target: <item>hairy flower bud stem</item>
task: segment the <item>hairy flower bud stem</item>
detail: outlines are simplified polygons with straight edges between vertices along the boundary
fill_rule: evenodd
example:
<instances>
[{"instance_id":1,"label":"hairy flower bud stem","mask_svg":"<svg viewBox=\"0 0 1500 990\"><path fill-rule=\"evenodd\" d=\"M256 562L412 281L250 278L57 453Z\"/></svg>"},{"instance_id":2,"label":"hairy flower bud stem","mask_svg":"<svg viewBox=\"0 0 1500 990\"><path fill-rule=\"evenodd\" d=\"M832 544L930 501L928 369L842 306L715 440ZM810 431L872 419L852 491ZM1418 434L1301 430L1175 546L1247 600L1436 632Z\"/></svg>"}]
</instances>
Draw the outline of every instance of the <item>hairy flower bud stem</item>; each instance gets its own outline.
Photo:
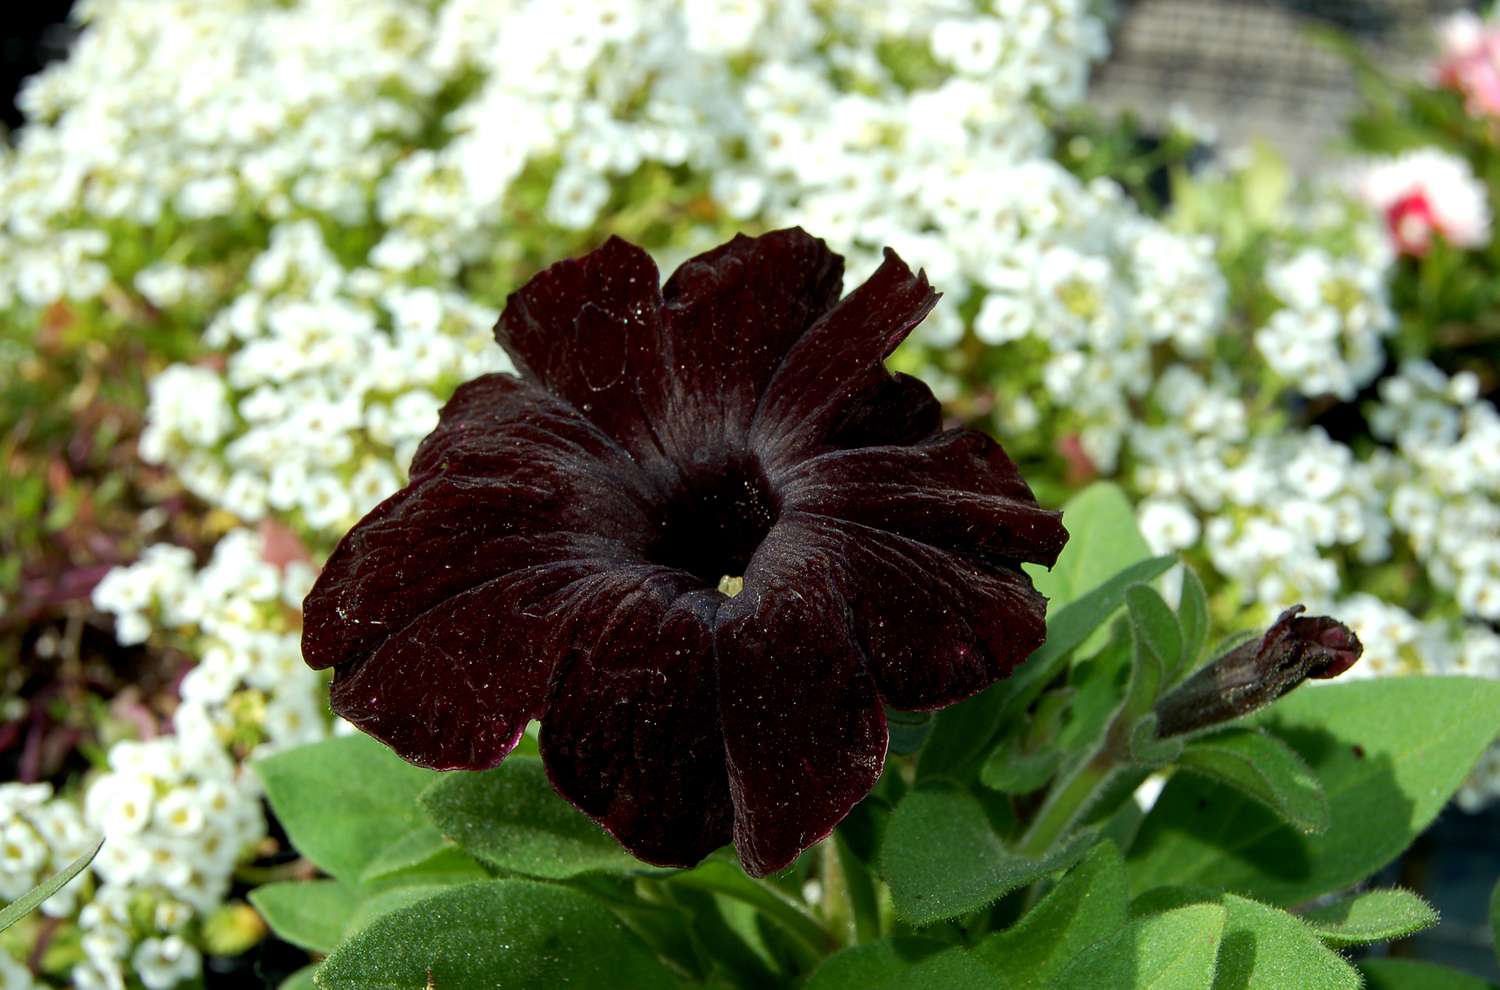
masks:
<instances>
[{"instance_id":1,"label":"hairy flower bud stem","mask_svg":"<svg viewBox=\"0 0 1500 990\"><path fill-rule=\"evenodd\" d=\"M1298 604L1283 612L1262 639L1247 642L1204 667L1156 704L1158 738L1188 734L1242 717L1273 702L1308 678L1327 679L1344 672L1358 660L1363 647L1351 629L1328 617L1299 617L1304 607Z\"/></svg>"}]
</instances>

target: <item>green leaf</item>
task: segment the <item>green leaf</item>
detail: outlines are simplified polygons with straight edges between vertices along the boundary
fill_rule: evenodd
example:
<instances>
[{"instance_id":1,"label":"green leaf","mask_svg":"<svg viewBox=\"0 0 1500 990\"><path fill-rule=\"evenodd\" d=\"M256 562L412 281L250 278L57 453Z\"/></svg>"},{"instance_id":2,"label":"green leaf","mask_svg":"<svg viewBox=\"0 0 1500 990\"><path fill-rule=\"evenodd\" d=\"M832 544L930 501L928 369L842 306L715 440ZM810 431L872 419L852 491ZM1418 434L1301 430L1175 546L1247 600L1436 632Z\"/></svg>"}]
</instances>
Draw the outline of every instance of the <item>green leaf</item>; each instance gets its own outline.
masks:
<instances>
[{"instance_id":1,"label":"green leaf","mask_svg":"<svg viewBox=\"0 0 1500 990\"><path fill-rule=\"evenodd\" d=\"M1360 977L1353 967L1324 945L1310 929L1295 917L1278 908L1226 893L1221 902L1228 912L1224 938L1219 954L1214 990L1281 990L1292 987L1302 990L1360 990Z\"/></svg>"},{"instance_id":2,"label":"green leaf","mask_svg":"<svg viewBox=\"0 0 1500 990\"><path fill-rule=\"evenodd\" d=\"M1077 599L1129 566L1150 557L1150 548L1140 533L1133 505L1120 487L1110 482L1094 483L1063 505L1063 522L1069 534L1068 543L1051 570L1025 565L1038 591L1048 597L1052 609L1057 609Z\"/></svg>"},{"instance_id":3,"label":"green leaf","mask_svg":"<svg viewBox=\"0 0 1500 990\"><path fill-rule=\"evenodd\" d=\"M1332 904L1307 911L1301 916L1327 945L1337 948L1369 943L1390 941L1408 936L1438 923L1438 915L1426 901L1413 892L1398 888L1367 891Z\"/></svg>"},{"instance_id":4,"label":"green leaf","mask_svg":"<svg viewBox=\"0 0 1500 990\"><path fill-rule=\"evenodd\" d=\"M1456 970L1428 963L1399 959L1376 959L1363 961L1359 967L1365 978L1365 990L1495 990L1495 985Z\"/></svg>"},{"instance_id":5,"label":"green leaf","mask_svg":"<svg viewBox=\"0 0 1500 990\"><path fill-rule=\"evenodd\" d=\"M1491 895L1490 906L1490 921L1492 936L1492 942L1497 954L1497 958L1500 958L1500 882L1498 882Z\"/></svg>"},{"instance_id":6,"label":"green leaf","mask_svg":"<svg viewBox=\"0 0 1500 990\"><path fill-rule=\"evenodd\" d=\"M1181 673L1188 673L1197 666L1201 658L1211 623L1207 598L1202 582L1192 568L1184 565L1181 594L1177 615L1182 641L1182 658Z\"/></svg>"},{"instance_id":7,"label":"green leaf","mask_svg":"<svg viewBox=\"0 0 1500 990\"><path fill-rule=\"evenodd\" d=\"M420 882L373 891L364 891L346 925L343 936L347 938L361 931L383 916L402 908L418 903L460 885L445 883L424 883Z\"/></svg>"},{"instance_id":8,"label":"green leaf","mask_svg":"<svg viewBox=\"0 0 1500 990\"><path fill-rule=\"evenodd\" d=\"M1321 832L1328 827L1329 811L1321 782L1302 758L1286 743L1257 729L1232 728L1194 739L1188 743L1178 761L1182 768L1228 786L1258 802L1301 831L1309 833Z\"/></svg>"},{"instance_id":9,"label":"green leaf","mask_svg":"<svg viewBox=\"0 0 1500 990\"><path fill-rule=\"evenodd\" d=\"M249 900L277 936L288 942L311 951L327 953L337 947L354 912L359 899L354 890L335 880L273 882L251 890Z\"/></svg>"},{"instance_id":10,"label":"green leaf","mask_svg":"<svg viewBox=\"0 0 1500 990\"><path fill-rule=\"evenodd\" d=\"M1027 709L1043 689L1057 677L1073 651L1086 643L1123 604L1126 588L1158 577L1177 562L1170 556L1140 561L1124 569L1080 598L1049 614L1047 640L1008 678L977 696L940 712L919 760L919 777L962 776L983 758L996 734L1014 716ZM1108 634L1107 629L1101 633L1101 646Z\"/></svg>"},{"instance_id":11,"label":"green leaf","mask_svg":"<svg viewBox=\"0 0 1500 990\"><path fill-rule=\"evenodd\" d=\"M1129 896L1121 856L1112 843L1104 842L1093 847L1080 863L1064 876L1045 898L1010 928L985 938L974 950L975 956L1002 979L1002 985L1010 990L1044 989L1052 978L1080 952L1118 932L1127 922Z\"/></svg>"},{"instance_id":12,"label":"green leaf","mask_svg":"<svg viewBox=\"0 0 1500 990\"><path fill-rule=\"evenodd\" d=\"M59 891L71 880L85 869L97 854L104 841L102 836L91 849L81 855L23 895L0 910L0 933L15 924Z\"/></svg>"},{"instance_id":13,"label":"green leaf","mask_svg":"<svg viewBox=\"0 0 1500 990\"><path fill-rule=\"evenodd\" d=\"M683 985L612 913L585 895L570 888L521 880L498 880L450 888L432 897L383 916L339 947L320 967L316 980L321 990L423 990L430 986L448 990L490 990L499 985L511 990L552 990L564 986L580 990L616 990L623 987L673 988Z\"/></svg>"},{"instance_id":14,"label":"green leaf","mask_svg":"<svg viewBox=\"0 0 1500 990\"><path fill-rule=\"evenodd\" d=\"M942 943L910 938L884 940L847 949L830 957L813 973L803 990L995 990L994 976L968 952L960 947L944 948Z\"/></svg>"},{"instance_id":15,"label":"green leaf","mask_svg":"<svg viewBox=\"0 0 1500 990\"><path fill-rule=\"evenodd\" d=\"M913 790L897 806L887 829L881 852L881 871L889 887L897 913L915 925L927 924L982 908L1009 892L1069 865L1083 854L1087 846L1077 842L1040 861L1024 857L1007 848L991 826L983 808L971 793L959 788L941 785Z\"/></svg>"},{"instance_id":16,"label":"green leaf","mask_svg":"<svg viewBox=\"0 0 1500 990\"><path fill-rule=\"evenodd\" d=\"M1214 985L1216 962L1227 917L1226 908L1216 904L1196 904L1139 919L1112 936L1087 949L1066 966L1052 984L1053 990L1100 990L1104 988L1137 988L1153 990L1211 990Z\"/></svg>"},{"instance_id":17,"label":"green leaf","mask_svg":"<svg viewBox=\"0 0 1500 990\"><path fill-rule=\"evenodd\" d=\"M253 766L264 784L269 801L296 849L333 877L352 883L386 850L426 823L416 803L418 793L438 775L406 763L378 741L363 735L349 735L287 750L256 762Z\"/></svg>"},{"instance_id":18,"label":"green leaf","mask_svg":"<svg viewBox=\"0 0 1500 990\"><path fill-rule=\"evenodd\" d=\"M1495 736L1500 720L1500 682L1458 677L1405 677L1351 682L1297 690L1255 718L1298 752L1320 779L1329 804L1329 827L1318 835L1301 835L1255 802L1223 786L1182 773L1171 780L1144 823L1127 862L1134 890L1179 883L1235 891L1273 904L1291 905L1350 886L1392 860L1430 823Z\"/></svg>"},{"instance_id":19,"label":"green leaf","mask_svg":"<svg viewBox=\"0 0 1500 990\"><path fill-rule=\"evenodd\" d=\"M1217 963L1214 990L1282 990L1285 986L1303 990L1359 990L1360 982L1357 972L1336 953L1329 949L1303 921L1279 908L1237 896L1203 888L1164 887L1146 892L1131 905L1136 916L1163 912L1191 904L1219 904L1228 912Z\"/></svg>"},{"instance_id":20,"label":"green leaf","mask_svg":"<svg viewBox=\"0 0 1500 990\"><path fill-rule=\"evenodd\" d=\"M288 977L279 984L278 990L316 990L315 976L318 966L314 964L303 967Z\"/></svg>"},{"instance_id":21,"label":"green leaf","mask_svg":"<svg viewBox=\"0 0 1500 990\"><path fill-rule=\"evenodd\" d=\"M514 756L493 771L449 773L431 785L419 798L424 809L440 831L479 859L509 872L550 879L562 879L593 871L642 871L652 869L629 855L595 823L558 796L548 780L540 759Z\"/></svg>"},{"instance_id":22,"label":"green leaf","mask_svg":"<svg viewBox=\"0 0 1500 990\"><path fill-rule=\"evenodd\" d=\"M1062 764L1063 753L1056 749L1044 749L1034 753L1023 753L1010 746L1004 746L992 752L979 773L983 785L1006 794L1029 794L1041 788L1052 778Z\"/></svg>"},{"instance_id":23,"label":"green leaf","mask_svg":"<svg viewBox=\"0 0 1500 990\"><path fill-rule=\"evenodd\" d=\"M1157 688L1163 687L1170 682L1180 668L1182 652L1182 634L1176 617L1159 593L1147 585L1139 584L1126 589L1125 599L1138 646L1154 656L1161 673Z\"/></svg>"},{"instance_id":24,"label":"green leaf","mask_svg":"<svg viewBox=\"0 0 1500 990\"><path fill-rule=\"evenodd\" d=\"M423 865L453 847L434 826L424 823L380 851L365 867L360 876L361 882L367 883Z\"/></svg>"},{"instance_id":25,"label":"green leaf","mask_svg":"<svg viewBox=\"0 0 1500 990\"><path fill-rule=\"evenodd\" d=\"M673 874L669 881L672 887L687 887L725 896L750 905L762 916L775 921L817 954L826 952L833 939L819 922L804 911L796 901L784 896L772 886L750 879L737 864L711 858L690 870Z\"/></svg>"}]
</instances>

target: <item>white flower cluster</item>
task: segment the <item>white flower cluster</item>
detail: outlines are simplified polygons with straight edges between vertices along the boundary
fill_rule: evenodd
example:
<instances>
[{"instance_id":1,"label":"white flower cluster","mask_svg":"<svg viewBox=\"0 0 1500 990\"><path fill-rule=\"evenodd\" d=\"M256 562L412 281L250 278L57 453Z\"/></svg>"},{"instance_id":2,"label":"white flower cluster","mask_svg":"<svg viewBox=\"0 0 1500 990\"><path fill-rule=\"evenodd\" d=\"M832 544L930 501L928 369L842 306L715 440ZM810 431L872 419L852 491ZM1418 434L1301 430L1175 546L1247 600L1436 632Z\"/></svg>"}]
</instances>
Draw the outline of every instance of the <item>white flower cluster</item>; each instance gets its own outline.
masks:
<instances>
[{"instance_id":1,"label":"white flower cluster","mask_svg":"<svg viewBox=\"0 0 1500 990\"><path fill-rule=\"evenodd\" d=\"M1490 622L1500 622L1500 466L1500 413L1489 403L1478 401L1478 378L1470 372L1449 377L1428 363L1413 362L1403 365L1399 373L1379 383L1380 401L1370 417L1376 435L1393 443L1399 455L1399 476L1391 501L1391 515L1437 587L1452 594L1465 615Z\"/></svg>"},{"instance_id":2,"label":"white flower cluster","mask_svg":"<svg viewBox=\"0 0 1500 990\"><path fill-rule=\"evenodd\" d=\"M1357 256L1338 257L1319 247L1308 247L1266 268L1266 286L1284 306L1254 336L1255 345L1269 367L1306 396L1331 395L1347 402L1378 375L1385 363L1384 339L1393 333L1397 322L1386 301L1385 284L1388 264L1374 264Z\"/></svg>"},{"instance_id":3,"label":"white flower cluster","mask_svg":"<svg viewBox=\"0 0 1500 990\"><path fill-rule=\"evenodd\" d=\"M335 536L399 486L415 446L436 424L440 398L460 381L509 366L489 333L495 314L456 292L406 284L366 267L348 270L333 256L316 224L306 220L277 225L267 248L250 265L244 289L206 328L207 342L230 351L223 375L198 367L173 367L155 380L141 451L146 460L172 464L191 491L249 522L273 514L298 521L310 531Z\"/></svg>"},{"instance_id":4,"label":"white flower cluster","mask_svg":"<svg viewBox=\"0 0 1500 990\"><path fill-rule=\"evenodd\" d=\"M105 835L105 845L91 867L102 884L78 915L86 962L73 973L75 985L121 986L126 971L135 975L151 990L165 990L199 974L199 951L183 938L182 930L195 915L206 914L224 900L234 866L265 830L254 781L221 748L196 745L185 735L173 735L141 742L121 742L110 748L109 772L93 780L84 802L89 825ZM135 906L145 894L152 904L145 920Z\"/></svg>"},{"instance_id":5,"label":"white flower cluster","mask_svg":"<svg viewBox=\"0 0 1500 990\"><path fill-rule=\"evenodd\" d=\"M269 563L266 538L253 531L236 529L217 542L211 561L198 569L189 550L162 545L150 548L136 564L110 572L94 591L94 606L115 616L120 638L138 642L160 629L199 659L180 684L181 703L172 717L174 734L146 741L117 743L109 750L109 771L89 782L84 804L89 831L106 836L105 846L91 868L102 883L78 915L86 960L72 974L77 987L122 987L125 974L134 974L151 990L165 990L198 975L201 957L185 928L217 907L227 892L234 867L265 832L256 779L240 764L252 756L325 737L329 724L322 705L322 679L301 662L297 610L315 574L307 562ZM148 925L133 908L144 891L154 904ZM48 805L60 815L77 809L62 800Z\"/></svg>"},{"instance_id":6,"label":"white flower cluster","mask_svg":"<svg viewBox=\"0 0 1500 990\"><path fill-rule=\"evenodd\" d=\"M198 664L184 676L180 689L182 701L173 718L176 735L194 749L238 752L243 755L315 740L326 734L326 719L319 707L320 677L301 661L298 609L316 574L308 563L294 560L278 566L268 562L264 537L252 530L235 530L219 540L207 565L198 570L189 551L162 545L149 548L138 563L111 571L94 590L94 607L114 615L119 630L161 629L186 639Z\"/></svg>"},{"instance_id":7,"label":"white flower cluster","mask_svg":"<svg viewBox=\"0 0 1500 990\"><path fill-rule=\"evenodd\" d=\"M68 802L54 799L51 784L0 784L0 902L13 901L87 851L92 845L90 831L76 806ZM70 882L42 906L43 913L54 916L66 916L74 912L82 878Z\"/></svg>"}]
</instances>

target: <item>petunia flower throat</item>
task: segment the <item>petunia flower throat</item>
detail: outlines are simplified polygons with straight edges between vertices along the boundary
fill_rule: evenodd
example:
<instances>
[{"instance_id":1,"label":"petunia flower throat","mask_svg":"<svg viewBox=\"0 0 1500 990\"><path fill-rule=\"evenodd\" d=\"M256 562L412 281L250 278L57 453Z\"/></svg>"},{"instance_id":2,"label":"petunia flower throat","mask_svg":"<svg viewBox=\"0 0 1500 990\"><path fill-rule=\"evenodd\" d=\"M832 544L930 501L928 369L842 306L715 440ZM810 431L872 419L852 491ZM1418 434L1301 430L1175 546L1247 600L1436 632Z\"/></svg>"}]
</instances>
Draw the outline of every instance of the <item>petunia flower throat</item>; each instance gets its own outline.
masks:
<instances>
[{"instance_id":1,"label":"petunia flower throat","mask_svg":"<svg viewBox=\"0 0 1500 990\"><path fill-rule=\"evenodd\" d=\"M921 381L885 370L884 359L936 304L937 294L892 253L864 284L840 300L843 260L799 228L734 240L684 263L663 286L648 254L620 239L547 269L510 297L495 332L520 375L486 375L460 387L412 461L410 483L357 523L334 551L305 604L304 656L314 668L334 667L333 709L413 762L436 768L491 768L509 753L530 719L541 719L540 752L556 789L644 861L688 866L732 839L751 874L775 872L829 832L878 780L888 743L882 704L910 710L948 706L1005 676L1043 641L1045 602L1019 567L1026 560L1051 565L1067 538L1057 514L1043 510L997 443L973 430L942 430L937 402Z\"/></svg>"}]
</instances>

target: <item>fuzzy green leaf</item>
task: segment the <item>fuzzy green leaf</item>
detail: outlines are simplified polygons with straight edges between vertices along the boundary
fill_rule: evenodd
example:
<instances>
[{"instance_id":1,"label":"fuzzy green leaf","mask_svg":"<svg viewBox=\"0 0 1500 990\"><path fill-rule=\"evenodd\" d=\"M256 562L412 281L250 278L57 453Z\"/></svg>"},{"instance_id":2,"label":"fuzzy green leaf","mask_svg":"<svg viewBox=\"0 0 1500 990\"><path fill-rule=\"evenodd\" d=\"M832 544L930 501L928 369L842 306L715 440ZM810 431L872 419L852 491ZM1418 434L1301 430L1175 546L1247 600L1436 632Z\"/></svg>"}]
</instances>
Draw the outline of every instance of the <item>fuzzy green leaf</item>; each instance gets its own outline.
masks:
<instances>
[{"instance_id":1,"label":"fuzzy green leaf","mask_svg":"<svg viewBox=\"0 0 1500 990\"><path fill-rule=\"evenodd\" d=\"M1497 958L1500 958L1500 882L1498 882L1491 895L1490 906L1490 921L1492 936L1492 944L1497 954Z\"/></svg>"},{"instance_id":2,"label":"fuzzy green leaf","mask_svg":"<svg viewBox=\"0 0 1500 990\"><path fill-rule=\"evenodd\" d=\"M1061 766L1063 754L1060 750L1048 748L1034 753L1017 752L1013 747L1006 746L994 750L981 769L980 779L985 786L1002 793L1013 794L1029 794L1039 789L1049 781Z\"/></svg>"},{"instance_id":3,"label":"fuzzy green leaf","mask_svg":"<svg viewBox=\"0 0 1500 990\"><path fill-rule=\"evenodd\" d=\"M473 855L505 871L549 879L562 879L593 871L632 871L653 869L631 857L595 823L555 794L539 758L513 757L494 770L447 774L421 793L421 804L440 831Z\"/></svg>"},{"instance_id":4,"label":"fuzzy green leaf","mask_svg":"<svg viewBox=\"0 0 1500 990\"><path fill-rule=\"evenodd\" d=\"M1008 849L994 831L982 806L970 792L955 787L935 786L911 791L896 808L888 826L881 852L881 871L890 888L896 910L903 918L920 926L980 909L1007 893L1075 862L1087 847L1077 842L1042 860L1029 859Z\"/></svg>"},{"instance_id":5,"label":"fuzzy green leaf","mask_svg":"<svg viewBox=\"0 0 1500 990\"><path fill-rule=\"evenodd\" d=\"M1391 861L1431 822L1493 739L1500 724L1500 682L1460 677L1408 677L1353 682L1297 690L1254 719L1293 747L1319 777L1329 804L1329 827L1316 835L1302 835L1253 801L1228 788L1183 773L1173 777L1143 825L1127 862L1134 890L1172 884L1198 885L1233 891L1273 904L1290 905L1350 886Z\"/></svg>"},{"instance_id":6,"label":"fuzzy green leaf","mask_svg":"<svg viewBox=\"0 0 1500 990\"><path fill-rule=\"evenodd\" d=\"M1138 646L1155 656L1162 675L1160 687L1170 683L1181 664L1183 636L1176 617L1159 593L1148 585L1139 584L1127 589L1125 598Z\"/></svg>"},{"instance_id":7,"label":"fuzzy green leaf","mask_svg":"<svg viewBox=\"0 0 1500 990\"><path fill-rule=\"evenodd\" d=\"M85 869L97 854L104 841L102 836L90 850L79 856L56 873L46 878L39 884L0 910L0 933L8 929L59 891L71 880Z\"/></svg>"},{"instance_id":8,"label":"fuzzy green leaf","mask_svg":"<svg viewBox=\"0 0 1500 990\"><path fill-rule=\"evenodd\" d=\"M249 900L277 936L286 941L310 951L328 953L337 947L353 914L359 898L354 890L335 880L273 882L251 890Z\"/></svg>"},{"instance_id":9,"label":"fuzzy green leaf","mask_svg":"<svg viewBox=\"0 0 1500 990\"><path fill-rule=\"evenodd\" d=\"M1422 898L1413 892L1398 888L1366 891L1335 903L1305 912L1302 917L1326 944L1336 948L1369 943L1389 941L1405 937L1437 924L1439 919L1435 910Z\"/></svg>"},{"instance_id":10,"label":"fuzzy green leaf","mask_svg":"<svg viewBox=\"0 0 1500 990\"><path fill-rule=\"evenodd\" d=\"M1193 569L1184 565L1181 594L1177 615L1182 641L1182 662L1178 673L1185 674L1195 668L1201 658L1211 623L1207 598L1203 584Z\"/></svg>"},{"instance_id":11,"label":"fuzzy green leaf","mask_svg":"<svg viewBox=\"0 0 1500 990\"><path fill-rule=\"evenodd\" d=\"M253 764L265 786L268 799L296 849L330 875L350 883L358 882L364 870L390 847L427 824L416 802L420 791L437 777L436 773L407 764L381 743L365 735L350 735L289 749Z\"/></svg>"},{"instance_id":12,"label":"fuzzy green leaf","mask_svg":"<svg viewBox=\"0 0 1500 990\"><path fill-rule=\"evenodd\" d=\"M1010 928L985 938L974 950L974 955L1003 980L1001 984L1010 990L1044 990L1051 979L1081 951L1121 930L1127 922L1129 896L1121 856L1111 842L1098 843L1039 903Z\"/></svg>"},{"instance_id":13,"label":"fuzzy green leaf","mask_svg":"<svg viewBox=\"0 0 1500 990\"><path fill-rule=\"evenodd\" d=\"M361 882L368 883L421 866L455 847L431 824L423 824L380 851L366 866L360 876Z\"/></svg>"},{"instance_id":14,"label":"fuzzy green leaf","mask_svg":"<svg viewBox=\"0 0 1500 990\"><path fill-rule=\"evenodd\" d=\"M1365 978L1365 990L1497 990L1493 984L1453 969L1428 963L1402 959L1375 959L1362 962L1359 967Z\"/></svg>"},{"instance_id":15,"label":"fuzzy green leaf","mask_svg":"<svg viewBox=\"0 0 1500 990\"><path fill-rule=\"evenodd\" d=\"M1301 757L1286 743L1257 729L1232 728L1195 739L1188 743L1178 760L1182 768L1233 788L1258 802L1301 831L1314 834L1327 828L1329 819L1328 802L1319 779Z\"/></svg>"},{"instance_id":16,"label":"fuzzy green leaf","mask_svg":"<svg viewBox=\"0 0 1500 990\"><path fill-rule=\"evenodd\" d=\"M1100 990L1104 988L1137 988L1141 990L1213 990L1217 959L1227 917L1226 908L1216 904L1196 904L1138 919L1117 933L1087 949L1065 967L1051 986L1055 990Z\"/></svg>"},{"instance_id":17,"label":"fuzzy green leaf","mask_svg":"<svg viewBox=\"0 0 1500 990\"><path fill-rule=\"evenodd\" d=\"M670 879L673 888L688 887L728 897L753 907L759 916L775 921L815 953L824 953L833 940L818 921L802 909L800 902L784 896L773 886L753 880L745 874L738 864L711 857L692 869L674 874Z\"/></svg>"},{"instance_id":18,"label":"fuzzy green leaf","mask_svg":"<svg viewBox=\"0 0 1500 990\"><path fill-rule=\"evenodd\" d=\"M1282 990L1288 986L1303 990L1359 990L1360 980L1356 970L1321 942L1313 931L1298 918L1281 909L1252 900L1203 888L1172 887L1149 890L1131 905L1136 916L1163 912L1192 904L1215 903L1227 909L1224 935L1219 952L1214 990Z\"/></svg>"},{"instance_id":19,"label":"fuzzy green leaf","mask_svg":"<svg viewBox=\"0 0 1500 990\"><path fill-rule=\"evenodd\" d=\"M315 976L318 966L314 964L301 968L289 976L279 984L278 990L316 990Z\"/></svg>"},{"instance_id":20,"label":"fuzzy green leaf","mask_svg":"<svg viewBox=\"0 0 1500 990\"><path fill-rule=\"evenodd\" d=\"M324 990L424 990L431 985L446 990L490 990L500 984L510 990L553 990L561 985L579 990L615 990L622 987L672 988L681 986L680 980L651 954L642 942L603 906L574 889L522 880L497 880L451 888L420 902L385 915L339 947L320 967L315 981Z\"/></svg>"},{"instance_id":21,"label":"fuzzy green leaf","mask_svg":"<svg viewBox=\"0 0 1500 990\"><path fill-rule=\"evenodd\" d=\"M941 943L909 938L888 940L857 946L831 956L813 973L803 990L995 990L994 976L967 951L961 948L944 948Z\"/></svg>"},{"instance_id":22,"label":"fuzzy green leaf","mask_svg":"<svg viewBox=\"0 0 1500 990\"><path fill-rule=\"evenodd\" d=\"M1229 913L1223 942L1219 954L1214 990L1282 990L1293 987L1299 990L1359 990L1361 983L1358 973L1343 959L1323 944L1312 931L1297 918L1278 908L1227 893L1221 900Z\"/></svg>"}]
</instances>

